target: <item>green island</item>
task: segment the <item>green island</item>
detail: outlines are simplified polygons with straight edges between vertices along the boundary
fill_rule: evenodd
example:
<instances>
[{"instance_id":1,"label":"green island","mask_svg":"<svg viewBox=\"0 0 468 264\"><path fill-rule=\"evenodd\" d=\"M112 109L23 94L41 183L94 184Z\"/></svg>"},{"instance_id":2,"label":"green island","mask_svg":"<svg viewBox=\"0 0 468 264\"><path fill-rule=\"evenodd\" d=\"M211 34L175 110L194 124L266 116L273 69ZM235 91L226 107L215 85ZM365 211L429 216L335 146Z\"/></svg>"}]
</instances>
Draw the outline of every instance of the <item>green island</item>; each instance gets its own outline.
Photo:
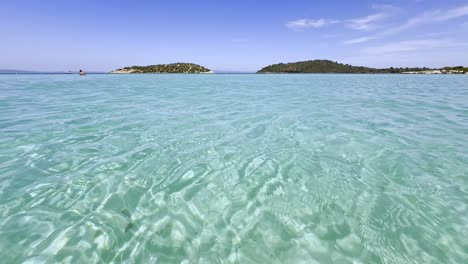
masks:
<instances>
[{"instance_id":1,"label":"green island","mask_svg":"<svg viewBox=\"0 0 468 264\"><path fill-rule=\"evenodd\" d=\"M445 67L441 70L446 71L457 71L461 73L462 71L464 74L468 74L468 67L461 66L457 66L455 67Z\"/></svg>"},{"instance_id":2,"label":"green island","mask_svg":"<svg viewBox=\"0 0 468 264\"><path fill-rule=\"evenodd\" d=\"M330 60L308 60L310 61L305 61L290 63L284 63L274 64L263 68L256 73L357 73L380 74L384 73L411 74L468 74L468 68L462 66L452 67L447 67L440 69L433 69L424 67L408 68L393 68L395 67L387 68L373 68L361 66L355 66L332 61Z\"/></svg>"},{"instance_id":3,"label":"green island","mask_svg":"<svg viewBox=\"0 0 468 264\"><path fill-rule=\"evenodd\" d=\"M190 63L173 63L169 64L162 64L143 66L134 66L126 67L112 71L111 73L136 73L140 74L141 73L214 73L209 69L198 64Z\"/></svg>"}]
</instances>

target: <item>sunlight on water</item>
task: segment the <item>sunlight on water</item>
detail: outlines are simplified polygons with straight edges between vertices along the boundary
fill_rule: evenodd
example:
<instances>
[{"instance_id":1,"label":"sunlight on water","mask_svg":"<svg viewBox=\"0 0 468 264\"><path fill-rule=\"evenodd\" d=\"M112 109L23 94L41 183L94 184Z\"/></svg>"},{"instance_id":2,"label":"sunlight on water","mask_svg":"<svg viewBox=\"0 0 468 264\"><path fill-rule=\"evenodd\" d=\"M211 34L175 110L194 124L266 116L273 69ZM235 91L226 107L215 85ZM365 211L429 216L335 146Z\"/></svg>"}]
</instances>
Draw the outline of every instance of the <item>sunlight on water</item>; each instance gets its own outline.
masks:
<instances>
[{"instance_id":1,"label":"sunlight on water","mask_svg":"<svg viewBox=\"0 0 468 264\"><path fill-rule=\"evenodd\" d=\"M468 76L336 75L90 75L83 77L72 75L2 75L0 81L0 254L3 263L122 263L465 263L468 258Z\"/></svg>"}]
</instances>

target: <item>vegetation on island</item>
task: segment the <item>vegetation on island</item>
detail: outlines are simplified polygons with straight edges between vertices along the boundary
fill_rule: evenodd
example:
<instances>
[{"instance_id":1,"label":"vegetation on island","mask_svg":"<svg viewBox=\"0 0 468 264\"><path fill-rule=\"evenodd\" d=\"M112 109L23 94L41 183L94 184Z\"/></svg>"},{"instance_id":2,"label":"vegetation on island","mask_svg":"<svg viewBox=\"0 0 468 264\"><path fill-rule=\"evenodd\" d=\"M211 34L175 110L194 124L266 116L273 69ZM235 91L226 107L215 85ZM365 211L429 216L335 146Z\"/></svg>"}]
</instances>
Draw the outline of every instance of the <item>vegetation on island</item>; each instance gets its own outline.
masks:
<instances>
[{"instance_id":1,"label":"vegetation on island","mask_svg":"<svg viewBox=\"0 0 468 264\"><path fill-rule=\"evenodd\" d=\"M386 68L380 69L361 66L356 66L345 64L340 63L329 60L311 60L309 61L304 61L292 63L281 63L268 66L261 69L256 73L393 73L416 72L434 70L426 67L422 68Z\"/></svg>"},{"instance_id":2,"label":"vegetation on island","mask_svg":"<svg viewBox=\"0 0 468 264\"><path fill-rule=\"evenodd\" d=\"M207 73L212 71L205 67L192 63L173 63L171 64L163 64L144 66L133 66L127 67L113 71L113 73Z\"/></svg>"},{"instance_id":3,"label":"vegetation on island","mask_svg":"<svg viewBox=\"0 0 468 264\"><path fill-rule=\"evenodd\" d=\"M467 73L468 73L468 67L460 66L456 66L454 67L445 67L441 70L446 71L456 71L462 73L460 72Z\"/></svg>"}]
</instances>

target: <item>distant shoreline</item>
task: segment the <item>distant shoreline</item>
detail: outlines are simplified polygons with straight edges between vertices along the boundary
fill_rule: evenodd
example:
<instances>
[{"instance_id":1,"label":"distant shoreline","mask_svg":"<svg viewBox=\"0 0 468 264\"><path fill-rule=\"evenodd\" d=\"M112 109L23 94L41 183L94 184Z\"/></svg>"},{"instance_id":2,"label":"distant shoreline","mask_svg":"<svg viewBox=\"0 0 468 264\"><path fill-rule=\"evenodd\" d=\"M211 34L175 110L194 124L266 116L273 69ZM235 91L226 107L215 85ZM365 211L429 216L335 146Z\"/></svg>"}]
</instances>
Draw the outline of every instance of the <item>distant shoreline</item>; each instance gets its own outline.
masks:
<instances>
[{"instance_id":1,"label":"distant shoreline","mask_svg":"<svg viewBox=\"0 0 468 264\"><path fill-rule=\"evenodd\" d=\"M468 73L462 74L449 74L451 73L446 74L420 73L297 73L283 72L261 73L250 72L242 73L224 73L226 72L218 73L214 72L209 74L203 73L133 73L117 74L108 72L98 73L88 73L87 71L87 75L260 75L320 75L468 75ZM0 73L0 75L71 75L75 76L80 74L56 73L48 73Z\"/></svg>"},{"instance_id":2,"label":"distant shoreline","mask_svg":"<svg viewBox=\"0 0 468 264\"><path fill-rule=\"evenodd\" d=\"M129 66L113 70L108 72L97 71L85 72L89 74L181 74L373 74L399 74L422 75L464 75L468 74L468 67L462 66L445 67L441 68L415 67L403 67L375 68L363 66L356 66L329 60L310 60L294 62L273 64L265 67L255 72L230 71L222 70L212 70L199 64L182 62L163 64L158 64L143 66ZM46 72L11 69L0 69L0 74L78 74L78 72L66 71L54 71Z\"/></svg>"},{"instance_id":3,"label":"distant shoreline","mask_svg":"<svg viewBox=\"0 0 468 264\"><path fill-rule=\"evenodd\" d=\"M47 74L65 75L79 75L79 73L71 73L53 72L37 72L17 73L4 73L0 72L1 75L30 75ZM86 72L86 74L109 74L111 73L105 72Z\"/></svg>"},{"instance_id":4,"label":"distant shoreline","mask_svg":"<svg viewBox=\"0 0 468 264\"><path fill-rule=\"evenodd\" d=\"M308 61L304 61L273 64L262 68L256 73L263 74L286 73L294 73L331 74L335 73L350 74L468 74L468 68L461 66L437 68L417 67L406 67L374 68L362 66L356 66L348 64L345 64L329 60L310 60Z\"/></svg>"}]
</instances>

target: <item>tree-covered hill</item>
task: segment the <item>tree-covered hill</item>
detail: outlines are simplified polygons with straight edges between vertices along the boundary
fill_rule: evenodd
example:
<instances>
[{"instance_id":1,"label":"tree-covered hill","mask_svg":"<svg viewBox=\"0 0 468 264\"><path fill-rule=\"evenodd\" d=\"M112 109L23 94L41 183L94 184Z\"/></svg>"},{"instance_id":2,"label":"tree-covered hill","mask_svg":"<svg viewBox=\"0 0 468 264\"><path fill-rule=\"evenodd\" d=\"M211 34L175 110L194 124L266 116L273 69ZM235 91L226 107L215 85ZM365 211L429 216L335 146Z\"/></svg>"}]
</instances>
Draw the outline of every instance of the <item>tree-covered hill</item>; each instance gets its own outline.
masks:
<instances>
[{"instance_id":1,"label":"tree-covered hill","mask_svg":"<svg viewBox=\"0 0 468 264\"><path fill-rule=\"evenodd\" d=\"M281 63L268 66L261 69L256 73L398 73L416 71L424 71L431 70L428 68L389 68L379 69L360 66L356 66L335 62L328 60L312 60L308 61L304 61L292 63Z\"/></svg>"},{"instance_id":2,"label":"tree-covered hill","mask_svg":"<svg viewBox=\"0 0 468 264\"><path fill-rule=\"evenodd\" d=\"M456 66L454 67L444 67L443 70L446 71L456 71L466 73L468 73L468 67L460 66Z\"/></svg>"},{"instance_id":3,"label":"tree-covered hill","mask_svg":"<svg viewBox=\"0 0 468 264\"><path fill-rule=\"evenodd\" d=\"M132 66L119 69L112 71L112 73L208 73L212 71L205 67L201 66L197 64L189 63L173 63L171 64L163 64L144 66Z\"/></svg>"}]
</instances>

